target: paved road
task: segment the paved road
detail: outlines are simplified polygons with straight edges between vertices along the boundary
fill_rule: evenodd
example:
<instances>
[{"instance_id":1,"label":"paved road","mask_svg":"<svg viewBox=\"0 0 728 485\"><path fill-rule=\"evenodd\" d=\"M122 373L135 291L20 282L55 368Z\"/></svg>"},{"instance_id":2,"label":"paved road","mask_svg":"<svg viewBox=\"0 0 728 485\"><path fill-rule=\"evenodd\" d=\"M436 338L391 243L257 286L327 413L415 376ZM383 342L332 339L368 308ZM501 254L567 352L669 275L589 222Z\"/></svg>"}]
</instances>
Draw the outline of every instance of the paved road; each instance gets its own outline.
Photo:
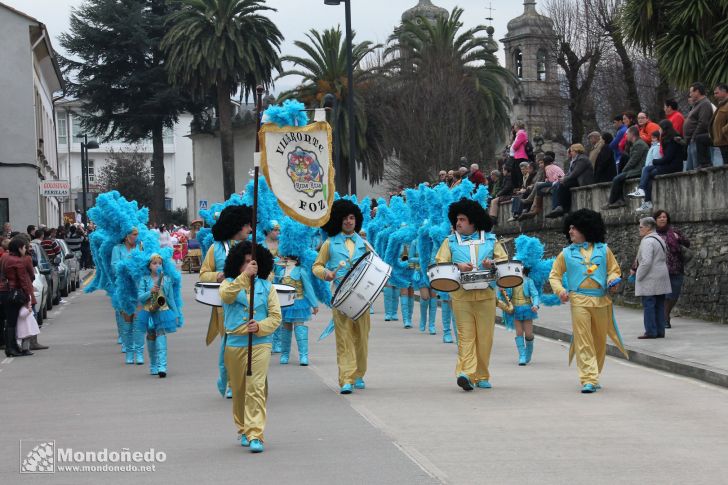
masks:
<instances>
[{"instance_id":1,"label":"paved road","mask_svg":"<svg viewBox=\"0 0 728 485\"><path fill-rule=\"evenodd\" d=\"M237 444L228 402L215 391L217 348L204 348L207 310L192 301L193 276L185 276L187 325L170 339L170 372L165 381L148 375L146 366L126 366L114 340L115 327L106 295L73 295L67 304L53 312L41 338L52 349L0 363L0 422L0 483L214 483L230 482L324 484L417 484L440 483L482 484L645 483L728 483L725 461L728 451L728 390L609 358L602 382L606 389L594 395L580 395L575 369L567 367L565 344L538 338L532 366L517 367L512 335L498 328L491 367L494 389L465 393L454 385L455 348L434 337L381 321L381 309L374 315L367 389L346 397L337 394L334 337L312 344L311 367L271 365L266 453L252 455ZM20 440L55 440L57 447L77 451L156 449L166 453L166 461L157 463L155 472L119 473L56 472L55 476L20 475ZM328 321L327 311L311 324L316 337Z\"/></svg>"}]
</instances>

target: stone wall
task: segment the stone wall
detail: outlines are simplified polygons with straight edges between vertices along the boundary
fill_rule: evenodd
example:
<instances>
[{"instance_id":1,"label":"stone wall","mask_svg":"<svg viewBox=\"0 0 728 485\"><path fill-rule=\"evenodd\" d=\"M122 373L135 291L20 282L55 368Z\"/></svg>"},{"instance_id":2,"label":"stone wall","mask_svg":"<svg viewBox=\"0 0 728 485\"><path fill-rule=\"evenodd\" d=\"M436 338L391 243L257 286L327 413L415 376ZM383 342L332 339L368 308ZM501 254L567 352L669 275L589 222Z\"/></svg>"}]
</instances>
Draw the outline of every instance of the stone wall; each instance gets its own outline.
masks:
<instances>
[{"instance_id":1,"label":"stone wall","mask_svg":"<svg viewBox=\"0 0 728 485\"><path fill-rule=\"evenodd\" d=\"M654 182L653 201L655 209L664 209L670 214L673 225L689 238L696 255L687 266L683 292L676 307L682 315L728 323L728 166L656 177ZM572 190L573 209L588 208L601 212L607 225L607 241L620 263L624 276L628 275L639 245L638 225L639 217L635 211L642 200L629 200L626 208L604 211L600 209L607 201L610 183L589 186ZM567 241L562 232L563 219L544 219L543 215L523 223L505 223L511 216L511 204L502 204L499 209L499 222L495 229L496 234L507 238L515 237L522 233L538 237L545 243L547 256L556 256ZM623 285L620 293L615 300L622 305L639 305L639 299L634 297L634 285ZM625 188L629 193L636 188L637 180L629 180ZM545 205L550 208L550 200Z\"/></svg>"}]
</instances>

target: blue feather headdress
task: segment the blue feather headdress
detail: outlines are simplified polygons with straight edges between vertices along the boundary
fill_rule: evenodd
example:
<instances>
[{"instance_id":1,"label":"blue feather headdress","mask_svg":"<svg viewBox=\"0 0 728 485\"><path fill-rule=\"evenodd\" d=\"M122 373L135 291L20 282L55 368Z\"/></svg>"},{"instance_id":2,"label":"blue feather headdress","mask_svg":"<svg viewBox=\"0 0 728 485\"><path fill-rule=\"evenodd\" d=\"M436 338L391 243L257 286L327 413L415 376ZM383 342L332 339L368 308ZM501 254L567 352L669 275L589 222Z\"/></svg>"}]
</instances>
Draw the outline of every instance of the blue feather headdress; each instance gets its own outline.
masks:
<instances>
[{"instance_id":1,"label":"blue feather headdress","mask_svg":"<svg viewBox=\"0 0 728 485\"><path fill-rule=\"evenodd\" d=\"M318 255L316 251L312 249L310 243L316 236L318 229L313 227L306 226L286 216L281 223L281 234L279 240L279 255L282 257L295 257L299 259L299 265L307 274L312 284L316 298L322 303L330 307L332 297L330 284L314 276L312 270L313 265Z\"/></svg>"},{"instance_id":2,"label":"blue feather headdress","mask_svg":"<svg viewBox=\"0 0 728 485\"><path fill-rule=\"evenodd\" d=\"M516 253L515 257L523 263L525 268L529 268L529 277L534 283L544 305L548 306L552 306L560 304L560 300L557 295L543 293L543 286L547 281L553 265L554 258L543 260L544 250L544 245L538 238L522 235L515 240Z\"/></svg>"},{"instance_id":3,"label":"blue feather headdress","mask_svg":"<svg viewBox=\"0 0 728 485\"><path fill-rule=\"evenodd\" d=\"M257 221L257 229L256 238L260 244L265 238L264 232L270 230L271 226L271 221L276 221L280 222L284 218L284 214L278 203L276 196L270 188L264 176L259 175L258 192ZM253 207L254 185L254 179L251 178L246 187L244 196L242 198L242 204Z\"/></svg>"},{"instance_id":4,"label":"blue feather headdress","mask_svg":"<svg viewBox=\"0 0 728 485\"><path fill-rule=\"evenodd\" d=\"M286 126L306 126L308 123L308 115L304 104L296 100L290 99L284 101L281 105L271 105L263 112L262 123L272 123L281 127Z\"/></svg>"}]
</instances>

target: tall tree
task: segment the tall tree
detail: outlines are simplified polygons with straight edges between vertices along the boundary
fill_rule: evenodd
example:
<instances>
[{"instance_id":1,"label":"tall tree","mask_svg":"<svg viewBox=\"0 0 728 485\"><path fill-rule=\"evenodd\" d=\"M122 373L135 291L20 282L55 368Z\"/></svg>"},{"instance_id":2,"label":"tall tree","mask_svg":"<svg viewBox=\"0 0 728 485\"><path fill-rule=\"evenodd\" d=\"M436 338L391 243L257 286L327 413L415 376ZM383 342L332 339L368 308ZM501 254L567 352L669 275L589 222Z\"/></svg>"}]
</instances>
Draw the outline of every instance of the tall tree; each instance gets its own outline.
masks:
<instances>
[{"instance_id":1,"label":"tall tree","mask_svg":"<svg viewBox=\"0 0 728 485\"><path fill-rule=\"evenodd\" d=\"M169 80L188 90L199 99L203 99L210 91L215 91L220 134L224 194L226 199L235 192L235 175L231 96L241 87L246 96L255 90L256 85L269 86L272 82L272 70L280 70L279 52L283 36L272 21L258 12L276 10L265 5L263 0L179 0L180 9L169 16L170 28L161 45L168 57L167 68Z\"/></svg>"},{"instance_id":2,"label":"tall tree","mask_svg":"<svg viewBox=\"0 0 728 485\"><path fill-rule=\"evenodd\" d=\"M392 35L386 54L389 60L387 76L381 88L392 92L386 104L397 107L389 112L393 117L388 120L387 132L391 139L392 152L388 153L389 160L397 169L393 176L406 185L431 179L443 163L452 164L462 156L472 159L481 159L495 152L495 145L499 133L504 133L509 123L510 103L505 90L506 85L515 86L515 79L510 72L499 65L484 25L464 30L461 18L464 11L456 6L448 17L431 22L423 18L407 21Z\"/></svg>"},{"instance_id":3,"label":"tall tree","mask_svg":"<svg viewBox=\"0 0 728 485\"><path fill-rule=\"evenodd\" d=\"M187 105L188 97L167 81L160 44L165 32L165 19L172 7L164 0L90 0L77 9L72 9L69 33L60 35L60 43L72 56L62 60L65 72L70 76L69 92L84 103L82 128L105 142L117 139L134 143L151 138L153 147L151 165L153 180L151 203L151 218L158 219L164 210L165 184L163 133L165 127L171 128Z\"/></svg>"},{"instance_id":4,"label":"tall tree","mask_svg":"<svg viewBox=\"0 0 728 485\"><path fill-rule=\"evenodd\" d=\"M152 201L152 196L147 189L153 182L153 177L146 157L136 149L129 151L111 151L105 165L99 170L98 179L99 185L104 192L116 190L127 199L137 201L140 206L149 206Z\"/></svg>"},{"instance_id":5,"label":"tall tree","mask_svg":"<svg viewBox=\"0 0 728 485\"><path fill-rule=\"evenodd\" d=\"M726 81L728 77L728 0L672 0L668 1L644 0L626 0L621 17L621 27L625 38L629 44L637 46L648 52L655 52L661 73L671 82L680 87L685 88L695 81L703 81L711 86Z\"/></svg>"},{"instance_id":6,"label":"tall tree","mask_svg":"<svg viewBox=\"0 0 728 485\"><path fill-rule=\"evenodd\" d=\"M281 94L280 99L295 98L309 106L322 107L326 94L334 94L338 103L333 124L335 130L339 130L340 142L336 147L342 165L337 168L337 184L344 185L344 181L350 180L349 173L349 147L347 106L350 102L347 73L348 69L346 41L339 27L324 30L323 33L313 29L306 35L308 41L295 41L294 45L304 52L305 56L286 55L280 60L292 63L295 68L282 72L280 77L294 75L302 77L302 83L294 89ZM367 80L371 78L372 72L362 68L362 61L376 49L382 46L367 41L352 45L352 61L354 66L355 96L356 152L361 163L363 176L373 182L378 182L382 175L381 157L367 133L369 126L367 116L368 109L361 94Z\"/></svg>"}]
</instances>

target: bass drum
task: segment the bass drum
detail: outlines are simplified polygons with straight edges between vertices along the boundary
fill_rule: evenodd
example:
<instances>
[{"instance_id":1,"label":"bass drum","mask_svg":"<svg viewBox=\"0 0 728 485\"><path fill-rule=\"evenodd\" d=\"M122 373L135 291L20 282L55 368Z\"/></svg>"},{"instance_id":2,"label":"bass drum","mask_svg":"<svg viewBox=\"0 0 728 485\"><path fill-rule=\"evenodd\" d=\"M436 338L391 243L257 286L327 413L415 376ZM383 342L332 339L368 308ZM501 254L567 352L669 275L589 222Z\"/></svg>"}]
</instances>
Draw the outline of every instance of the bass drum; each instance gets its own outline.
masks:
<instances>
[{"instance_id":1,"label":"bass drum","mask_svg":"<svg viewBox=\"0 0 728 485\"><path fill-rule=\"evenodd\" d=\"M369 252L360 257L345 276L333 295L332 306L353 320L357 319L368 310L373 301L379 296L390 276L392 268L373 252Z\"/></svg>"},{"instance_id":2,"label":"bass drum","mask_svg":"<svg viewBox=\"0 0 728 485\"><path fill-rule=\"evenodd\" d=\"M200 303L210 306L217 307L221 307L222 303L221 298L219 293L220 283L204 282L199 282L195 284L194 292L195 294L195 300Z\"/></svg>"}]
</instances>

